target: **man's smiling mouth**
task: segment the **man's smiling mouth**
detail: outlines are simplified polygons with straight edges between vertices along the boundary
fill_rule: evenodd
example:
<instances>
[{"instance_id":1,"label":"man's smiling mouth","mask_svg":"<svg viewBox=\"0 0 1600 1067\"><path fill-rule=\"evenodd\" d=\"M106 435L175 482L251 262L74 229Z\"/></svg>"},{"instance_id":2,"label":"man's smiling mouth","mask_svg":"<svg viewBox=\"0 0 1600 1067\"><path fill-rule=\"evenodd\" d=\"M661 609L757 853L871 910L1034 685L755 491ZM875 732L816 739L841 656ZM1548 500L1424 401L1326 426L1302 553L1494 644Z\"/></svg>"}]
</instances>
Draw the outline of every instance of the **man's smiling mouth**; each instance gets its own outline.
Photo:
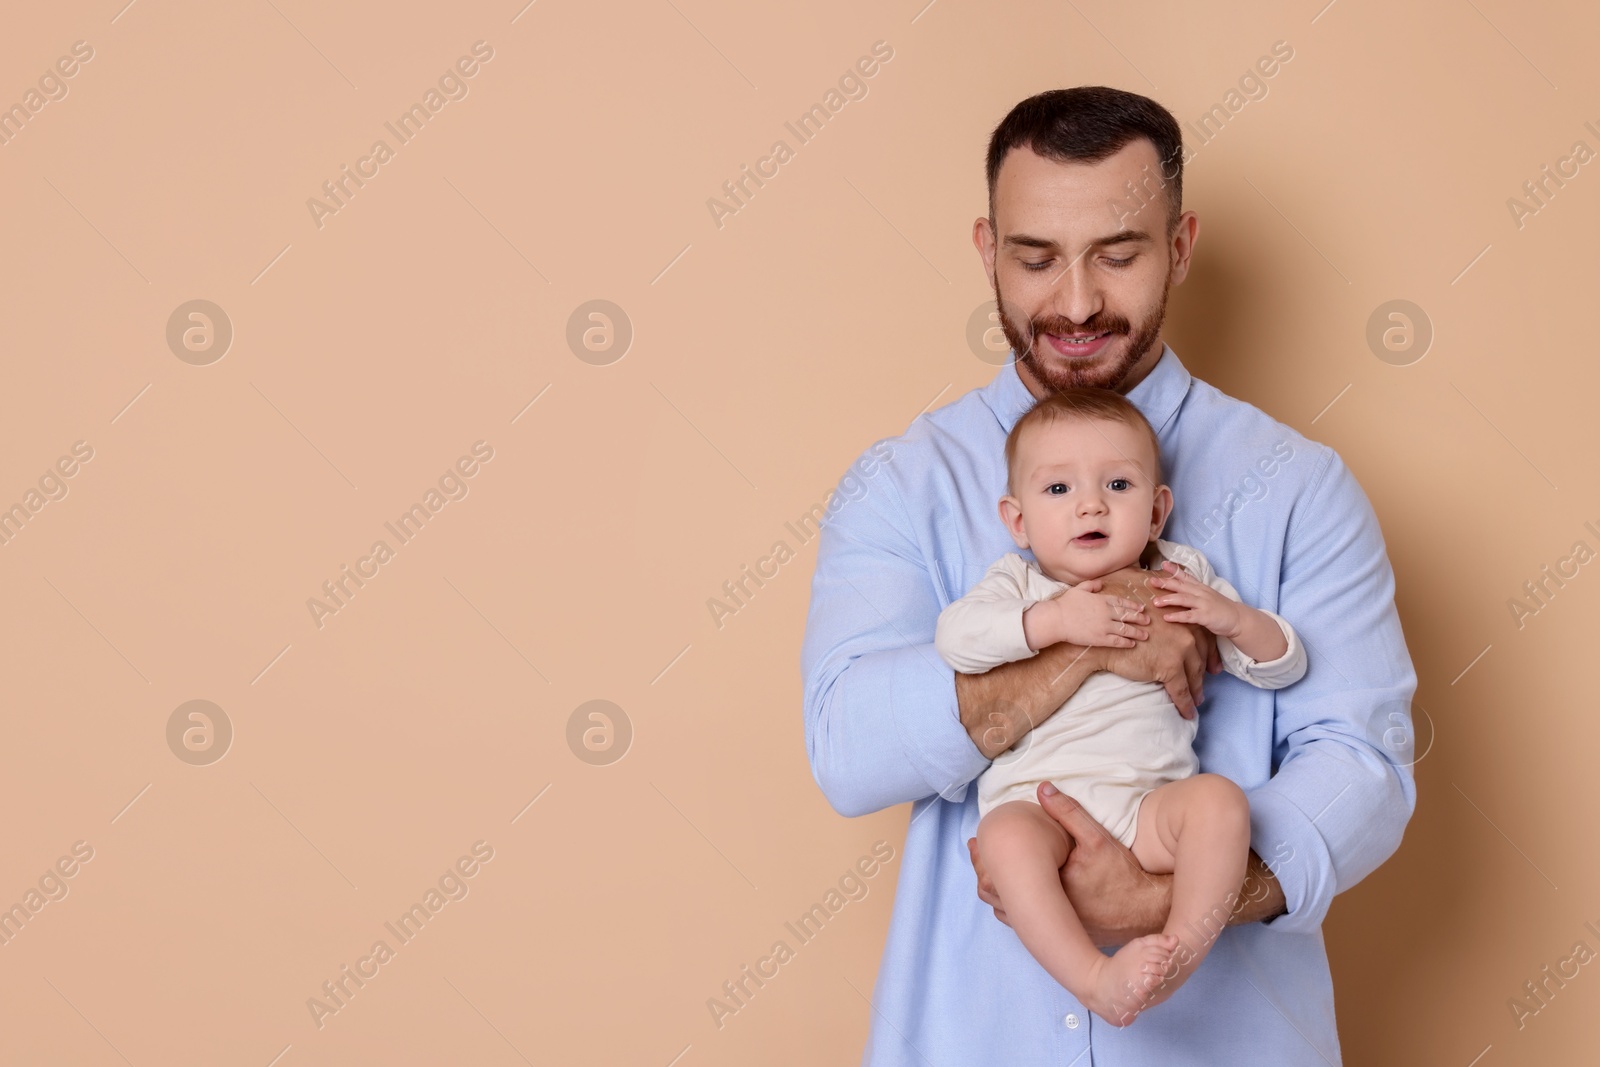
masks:
<instances>
[{"instance_id":1,"label":"man's smiling mouth","mask_svg":"<svg viewBox=\"0 0 1600 1067\"><path fill-rule=\"evenodd\" d=\"M1044 333L1049 349L1063 357L1087 359L1098 356L1107 348L1116 334L1112 331L1099 331L1068 334Z\"/></svg>"},{"instance_id":2,"label":"man's smiling mouth","mask_svg":"<svg viewBox=\"0 0 1600 1067\"><path fill-rule=\"evenodd\" d=\"M1105 331L1100 333L1071 335L1050 334L1050 336L1059 342L1066 345L1086 346L1103 337L1109 336L1110 331Z\"/></svg>"}]
</instances>

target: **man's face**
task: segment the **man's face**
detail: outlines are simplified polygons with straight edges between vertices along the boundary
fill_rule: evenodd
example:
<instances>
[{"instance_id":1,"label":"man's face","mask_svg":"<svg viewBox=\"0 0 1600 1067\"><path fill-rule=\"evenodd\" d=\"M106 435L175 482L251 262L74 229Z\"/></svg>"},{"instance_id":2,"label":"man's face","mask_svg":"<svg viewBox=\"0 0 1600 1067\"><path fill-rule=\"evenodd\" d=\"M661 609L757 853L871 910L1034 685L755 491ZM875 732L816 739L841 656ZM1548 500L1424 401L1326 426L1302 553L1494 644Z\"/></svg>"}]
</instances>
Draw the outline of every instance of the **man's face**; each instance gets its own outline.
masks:
<instances>
[{"instance_id":1,"label":"man's face","mask_svg":"<svg viewBox=\"0 0 1600 1067\"><path fill-rule=\"evenodd\" d=\"M1003 160L996 182L994 230L980 218L974 234L994 288L1003 330L1020 362L1019 372L1036 396L1068 386L1097 386L1125 391L1144 377L1161 355L1160 335L1169 287L1183 279L1197 225L1191 212L1182 215L1175 233L1168 233L1169 190L1160 183L1161 170L1153 144L1141 137L1098 164L1055 162L1025 148L1012 150Z\"/></svg>"}]
</instances>

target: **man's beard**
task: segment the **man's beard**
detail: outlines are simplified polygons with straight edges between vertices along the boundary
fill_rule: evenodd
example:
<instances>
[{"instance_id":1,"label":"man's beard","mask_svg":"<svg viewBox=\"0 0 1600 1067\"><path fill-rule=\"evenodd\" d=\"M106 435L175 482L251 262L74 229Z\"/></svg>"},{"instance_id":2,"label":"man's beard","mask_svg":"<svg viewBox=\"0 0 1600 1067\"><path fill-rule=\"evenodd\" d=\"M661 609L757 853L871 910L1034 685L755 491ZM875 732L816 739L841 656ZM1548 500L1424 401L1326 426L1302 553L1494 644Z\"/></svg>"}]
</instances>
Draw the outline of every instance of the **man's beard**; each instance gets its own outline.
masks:
<instances>
[{"instance_id":1,"label":"man's beard","mask_svg":"<svg viewBox=\"0 0 1600 1067\"><path fill-rule=\"evenodd\" d=\"M1041 385L1049 392L1084 386L1115 389L1150 351L1163 326L1169 289L1164 285L1160 303L1154 313L1134 329L1125 317L1104 311L1098 312L1083 324L1076 324L1064 316L1046 313L1025 322L1021 329L1009 313L1000 292L997 276L994 285L1002 330L1013 351ZM1108 332L1113 335L1106 343L1114 346L1118 337L1127 337L1125 353L1106 362L1100 359L1081 367L1071 365L1060 371L1045 365L1035 352L1035 340L1046 334L1066 335Z\"/></svg>"}]
</instances>

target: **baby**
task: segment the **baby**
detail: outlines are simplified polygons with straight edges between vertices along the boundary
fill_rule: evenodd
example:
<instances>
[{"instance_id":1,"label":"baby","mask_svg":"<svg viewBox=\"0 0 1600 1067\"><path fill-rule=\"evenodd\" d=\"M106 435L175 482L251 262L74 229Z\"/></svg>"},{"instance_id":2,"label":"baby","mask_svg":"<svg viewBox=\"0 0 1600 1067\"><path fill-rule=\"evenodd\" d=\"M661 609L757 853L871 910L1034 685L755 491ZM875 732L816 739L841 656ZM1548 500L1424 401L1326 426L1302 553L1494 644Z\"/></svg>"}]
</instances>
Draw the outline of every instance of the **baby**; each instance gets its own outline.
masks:
<instances>
[{"instance_id":1,"label":"baby","mask_svg":"<svg viewBox=\"0 0 1600 1067\"><path fill-rule=\"evenodd\" d=\"M1128 1025L1140 1011L1167 1000L1199 965L1229 917L1245 874L1250 837L1248 804L1242 790L1226 777L1200 772L1192 746L1198 722L1182 718L1159 682L1134 682L1104 671L1091 674L1070 699L992 763L978 779L978 849L1015 932L1040 965L1090 1010L1115 1026ZM957 671L977 674L1063 641L1085 646L1130 647L1149 636L1141 603L1103 592L1102 577L1137 563L1157 569L1147 583L1159 591L1149 603L1171 621L1198 624L1213 632L1225 670L1261 688L1282 688L1305 675L1304 645L1284 618L1246 605L1197 549L1158 538L1173 507L1172 491L1161 482L1159 445L1150 424L1132 403L1112 391L1082 388L1049 394L1020 418L1007 438L1008 494L999 501L999 514L1019 549L1032 549L1036 564L1010 552L993 564L978 585L940 613L936 634L937 651ZM1092 943L1063 890L1059 872L1072 847L1070 836L1038 806L1035 788L1046 779L1075 799L1133 854L1147 872L1173 874L1171 909L1163 933L1136 938L1108 957Z\"/></svg>"}]
</instances>

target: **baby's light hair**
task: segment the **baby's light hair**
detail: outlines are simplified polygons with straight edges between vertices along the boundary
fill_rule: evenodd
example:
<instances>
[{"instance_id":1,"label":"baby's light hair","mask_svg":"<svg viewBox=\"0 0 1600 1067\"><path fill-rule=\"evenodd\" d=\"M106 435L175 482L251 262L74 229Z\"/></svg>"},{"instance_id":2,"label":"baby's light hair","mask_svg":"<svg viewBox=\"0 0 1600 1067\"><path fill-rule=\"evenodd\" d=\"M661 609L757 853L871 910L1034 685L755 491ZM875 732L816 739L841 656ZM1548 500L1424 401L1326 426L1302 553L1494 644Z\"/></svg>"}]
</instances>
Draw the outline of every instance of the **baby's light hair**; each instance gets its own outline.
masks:
<instances>
[{"instance_id":1,"label":"baby's light hair","mask_svg":"<svg viewBox=\"0 0 1600 1067\"><path fill-rule=\"evenodd\" d=\"M1163 481L1160 446L1155 431L1141 411L1123 395L1107 389L1092 387L1069 387L1046 395L1019 418L1009 433L1005 443L1005 457L1008 475L1007 492L1015 495L1015 461L1022 432L1029 426L1050 424L1062 419L1093 419L1122 423L1141 431L1148 438L1155 467L1152 475L1157 485Z\"/></svg>"}]
</instances>

